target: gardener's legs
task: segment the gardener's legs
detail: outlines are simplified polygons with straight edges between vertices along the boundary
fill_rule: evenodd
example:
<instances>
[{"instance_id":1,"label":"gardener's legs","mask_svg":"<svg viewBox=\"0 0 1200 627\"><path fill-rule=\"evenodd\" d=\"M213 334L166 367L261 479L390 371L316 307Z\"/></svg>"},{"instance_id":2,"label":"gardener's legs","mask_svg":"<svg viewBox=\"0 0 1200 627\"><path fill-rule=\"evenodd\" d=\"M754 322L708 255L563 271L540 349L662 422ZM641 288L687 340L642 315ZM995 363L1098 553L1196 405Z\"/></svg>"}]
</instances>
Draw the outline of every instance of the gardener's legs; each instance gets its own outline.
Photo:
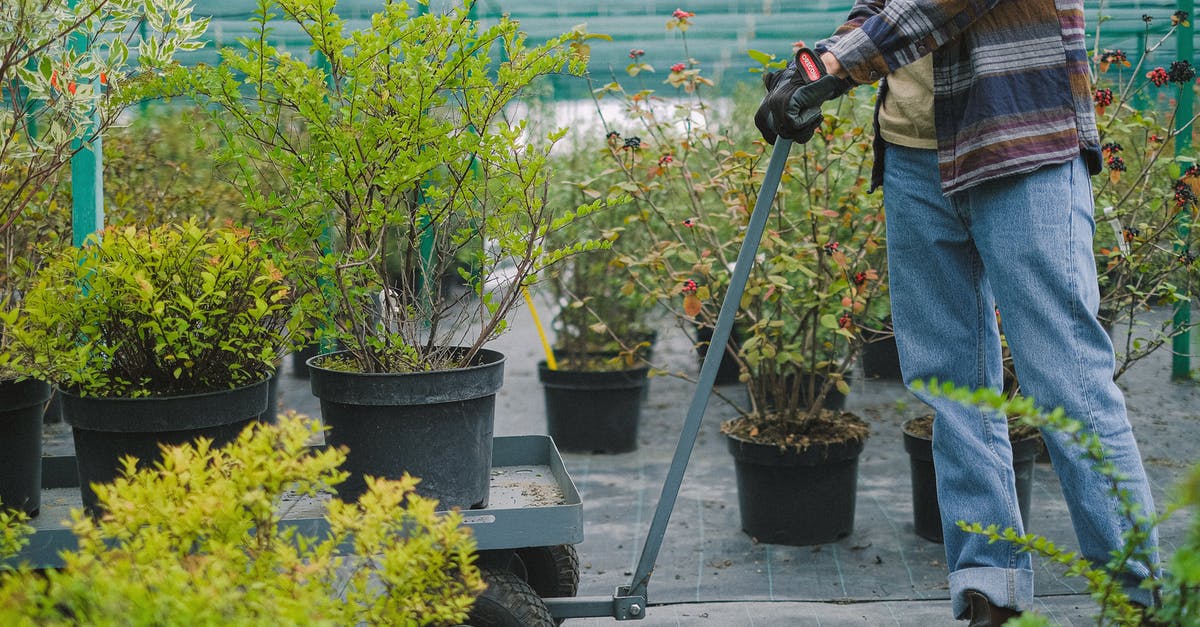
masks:
<instances>
[{"instance_id":1,"label":"gardener's legs","mask_svg":"<svg viewBox=\"0 0 1200 627\"><path fill-rule=\"evenodd\" d=\"M999 388L1002 380L1000 346L992 299L981 258L971 237L969 217L941 193L935 151L888 146L884 190L893 319L905 382L934 378L968 388ZM955 522L962 520L1022 529L1005 417L944 399L918 395L936 410L933 447L954 615L963 616L968 610L965 591L976 590L986 595L995 605L1021 609L1031 608L1033 597L1031 558L1008 543L989 544L983 536L961 532Z\"/></svg>"},{"instance_id":2,"label":"gardener's legs","mask_svg":"<svg viewBox=\"0 0 1200 627\"><path fill-rule=\"evenodd\" d=\"M1123 395L1112 379L1115 364L1110 339L1096 319L1099 297L1092 244L1094 228L1091 184L1081 158L1070 163L1042 168L1030 174L981 185L955 197L970 215L972 231L992 285L1023 393L1046 409L1062 407L1068 416L1082 421L1087 430L1099 435L1115 468L1128 479L1122 485L1145 513L1153 512L1153 503L1138 449L1127 419ZM1118 505L1107 480L1093 470L1078 448L1066 446L1067 436L1060 433L1045 433L1049 452L1060 479L1083 555L1098 566L1110 560L1110 552L1122 548L1121 533L1132 524L1118 513ZM1150 574L1143 564L1136 564L1130 583L1136 583ZM1130 591L1135 601L1150 603L1148 591Z\"/></svg>"}]
</instances>

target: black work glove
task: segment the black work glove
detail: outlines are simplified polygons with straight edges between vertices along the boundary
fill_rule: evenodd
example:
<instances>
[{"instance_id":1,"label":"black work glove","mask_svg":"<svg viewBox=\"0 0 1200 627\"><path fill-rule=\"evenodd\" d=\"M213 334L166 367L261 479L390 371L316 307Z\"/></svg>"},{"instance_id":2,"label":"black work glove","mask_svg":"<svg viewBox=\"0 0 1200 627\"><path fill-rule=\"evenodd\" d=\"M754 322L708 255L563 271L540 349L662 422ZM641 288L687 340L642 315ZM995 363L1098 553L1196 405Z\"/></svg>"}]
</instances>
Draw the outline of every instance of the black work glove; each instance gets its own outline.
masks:
<instances>
[{"instance_id":1,"label":"black work glove","mask_svg":"<svg viewBox=\"0 0 1200 627\"><path fill-rule=\"evenodd\" d=\"M784 70L765 74L763 80L767 92L755 116L755 124L766 141L773 146L778 136L801 144L809 141L822 120L821 106L825 101L839 97L853 87L853 83L828 73L820 58L808 48L802 48Z\"/></svg>"}]
</instances>

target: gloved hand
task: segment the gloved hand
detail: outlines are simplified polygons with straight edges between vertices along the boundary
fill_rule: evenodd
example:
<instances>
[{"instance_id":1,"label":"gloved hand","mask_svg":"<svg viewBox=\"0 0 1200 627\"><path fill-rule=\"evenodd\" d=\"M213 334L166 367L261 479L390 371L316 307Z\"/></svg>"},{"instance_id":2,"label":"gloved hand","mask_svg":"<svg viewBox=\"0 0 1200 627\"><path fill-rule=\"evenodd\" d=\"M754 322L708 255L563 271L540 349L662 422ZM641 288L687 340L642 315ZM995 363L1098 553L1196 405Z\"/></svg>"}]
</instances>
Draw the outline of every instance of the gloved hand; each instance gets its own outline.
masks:
<instances>
[{"instance_id":1,"label":"gloved hand","mask_svg":"<svg viewBox=\"0 0 1200 627\"><path fill-rule=\"evenodd\" d=\"M828 73L820 58L808 48L802 48L785 70L764 74L764 82L767 92L755 116L755 124L766 141L773 146L778 136L801 144L809 141L822 120L821 105L827 100L837 98L853 87L853 83Z\"/></svg>"}]
</instances>

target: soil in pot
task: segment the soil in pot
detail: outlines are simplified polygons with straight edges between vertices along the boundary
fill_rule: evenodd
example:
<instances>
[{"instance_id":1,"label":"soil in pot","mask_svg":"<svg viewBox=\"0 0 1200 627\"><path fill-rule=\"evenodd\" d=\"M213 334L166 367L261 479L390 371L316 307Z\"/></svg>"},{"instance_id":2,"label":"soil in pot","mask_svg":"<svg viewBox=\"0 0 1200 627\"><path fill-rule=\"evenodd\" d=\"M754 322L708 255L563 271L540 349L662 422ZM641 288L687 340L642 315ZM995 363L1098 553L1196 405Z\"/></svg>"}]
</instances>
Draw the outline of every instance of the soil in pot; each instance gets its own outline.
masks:
<instances>
[{"instance_id":1,"label":"soil in pot","mask_svg":"<svg viewBox=\"0 0 1200 627\"><path fill-rule=\"evenodd\" d=\"M866 423L853 414L823 410L819 417L797 432L794 422L743 417L722 424L729 449L735 460L742 529L759 542L801 546L833 542L853 532L856 497L858 459L869 431Z\"/></svg>"},{"instance_id":2,"label":"soil in pot","mask_svg":"<svg viewBox=\"0 0 1200 627\"><path fill-rule=\"evenodd\" d=\"M309 361L311 390L320 400L327 445L347 447L347 459L342 468L351 474L338 489L339 496L351 502L366 491L365 475L397 479L406 472L421 479L415 490L423 496L438 499L440 509L487 507L490 482L495 396L503 381L504 356L496 351L480 350L472 366L438 371L371 374L326 368L322 365L325 359L337 360L342 353L318 356Z\"/></svg>"},{"instance_id":3,"label":"soil in pot","mask_svg":"<svg viewBox=\"0 0 1200 627\"><path fill-rule=\"evenodd\" d=\"M584 369L581 364L570 361L561 362L558 369L552 371L544 361L538 364L539 380L543 386L548 431L560 451L574 452L621 453L636 450L643 393L647 385L648 366L616 370Z\"/></svg>"},{"instance_id":4,"label":"soil in pot","mask_svg":"<svg viewBox=\"0 0 1200 627\"><path fill-rule=\"evenodd\" d=\"M932 450L932 416L924 416L904 422L903 428L904 447L910 456L910 468L912 488L914 532L921 537L934 542L943 542L944 538L936 489L936 479ZM1019 508L1024 526L1028 530L1035 467L1038 454L1042 447L1040 435L1035 428L1024 425L1017 425L1010 431Z\"/></svg>"},{"instance_id":5,"label":"soil in pot","mask_svg":"<svg viewBox=\"0 0 1200 627\"><path fill-rule=\"evenodd\" d=\"M51 387L44 382L32 380L14 381L0 381L0 480L0 507L22 510L31 516L36 516L40 508L42 469L42 438L43 416L51 394Z\"/></svg>"}]
</instances>

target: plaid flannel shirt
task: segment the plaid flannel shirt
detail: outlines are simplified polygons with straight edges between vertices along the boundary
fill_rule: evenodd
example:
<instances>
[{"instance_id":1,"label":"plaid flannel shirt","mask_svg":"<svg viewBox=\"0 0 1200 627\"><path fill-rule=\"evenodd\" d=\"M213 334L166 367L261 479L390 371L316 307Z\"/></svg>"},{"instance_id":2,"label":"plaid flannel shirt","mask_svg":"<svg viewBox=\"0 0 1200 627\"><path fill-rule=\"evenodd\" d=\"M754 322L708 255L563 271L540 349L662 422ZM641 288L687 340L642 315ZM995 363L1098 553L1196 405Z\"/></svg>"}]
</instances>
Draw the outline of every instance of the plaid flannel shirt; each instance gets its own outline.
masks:
<instances>
[{"instance_id":1,"label":"plaid flannel shirt","mask_svg":"<svg viewBox=\"0 0 1200 627\"><path fill-rule=\"evenodd\" d=\"M831 37L816 44L817 50L833 53L857 83L874 83L890 72L926 54L934 54L934 115L942 189L947 195L996 178L1032 171L1044 165L1067 162L1083 153L1092 174L1099 173L1101 163L1084 30L1083 0L857 0L846 23ZM875 187L882 180L883 144L876 132Z\"/></svg>"}]
</instances>

